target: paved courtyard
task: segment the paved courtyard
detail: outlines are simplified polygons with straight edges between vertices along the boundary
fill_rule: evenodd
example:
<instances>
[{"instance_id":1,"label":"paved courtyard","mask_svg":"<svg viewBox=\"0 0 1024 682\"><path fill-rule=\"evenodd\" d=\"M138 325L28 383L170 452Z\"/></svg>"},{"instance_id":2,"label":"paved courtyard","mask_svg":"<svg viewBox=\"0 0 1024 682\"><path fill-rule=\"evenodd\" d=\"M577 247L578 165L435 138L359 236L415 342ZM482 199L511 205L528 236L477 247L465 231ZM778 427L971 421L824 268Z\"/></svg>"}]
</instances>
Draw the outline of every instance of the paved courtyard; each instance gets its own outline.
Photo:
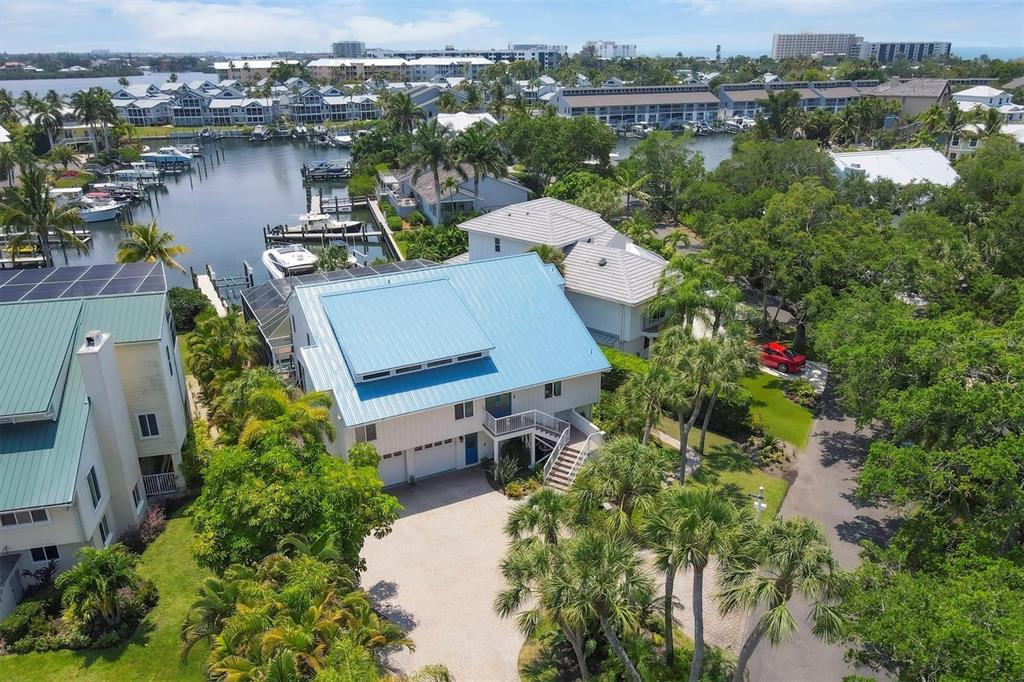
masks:
<instances>
[{"instance_id":1,"label":"paved courtyard","mask_svg":"<svg viewBox=\"0 0 1024 682\"><path fill-rule=\"evenodd\" d=\"M406 508L390 534L382 539L368 538L362 554L368 566L362 582L380 608L389 618L406 628L417 649L412 652L404 650L391 653L388 661L393 668L409 673L430 663L444 663L458 681L512 682L518 679L517 659L523 640L512 619L500 619L492 609L493 600L503 583L498 566L507 546L501 529L514 503L490 488L482 471L477 467L417 482L415 486L402 486L391 491Z\"/></svg>"}]
</instances>

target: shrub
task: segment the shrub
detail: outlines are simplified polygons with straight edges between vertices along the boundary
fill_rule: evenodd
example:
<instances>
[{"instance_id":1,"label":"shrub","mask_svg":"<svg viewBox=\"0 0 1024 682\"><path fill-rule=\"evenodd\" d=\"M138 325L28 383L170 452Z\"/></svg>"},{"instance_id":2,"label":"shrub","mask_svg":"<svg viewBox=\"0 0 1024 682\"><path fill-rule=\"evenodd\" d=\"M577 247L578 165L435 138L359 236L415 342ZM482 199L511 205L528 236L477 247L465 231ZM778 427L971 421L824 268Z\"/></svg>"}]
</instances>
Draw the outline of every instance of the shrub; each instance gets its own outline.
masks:
<instances>
[{"instance_id":1,"label":"shrub","mask_svg":"<svg viewBox=\"0 0 1024 682\"><path fill-rule=\"evenodd\" d=\"M166 525L166 513L164 507L159 504L152 504L141 521L127 528L121 535L119 539L130 551L139 554L162 533Z\"/></svg>"},{"instance_id":2,"label":"shrub","mask_svg":"<svg viewBox=\"0 0 1024 682\"><path fill-rule=\"evenodd\" d=\"M788 398L792 401L810 410L816 410L820 401L820 397L810 382L806 379L801 378L796 380L785 382L783 390Z\"/></svg>"},{"instance_id":3,"label":"shrub","mask_svg":"<svg viewBox=\"0 0 1024 682\"><path fill-rule=\"evenodd\" d=\"M214 447L209 435L209 427L206 421L201 419L196 419L189 425L185 443L182 450L182 473L189 488L194 488L201 484L207 467L211 459Z\"/></svg>"},{"instance_id":4,"label":"shrub","mask_svg":"<svg viewBox=\"0 0 1024 682\"><path fill-rule=\"evenodd\" d=\"M407 218L407 222L411 225L416 226L421 226L425 225L427 221L425 216L420 212L418 210L414 210Z\"/></svg>"},{"instance_id":5,"label":"shrub","mask_svg":"<svg viewBox=\"0 0 1024 682\"><path fill-rule=\"evenodd\" d=\"M720 397L717 401L709 422L709 430L727 436L741 436L752 429L752 418L751 407L753 403L753 398L750 392L744 388L740 388L735 394L727 397Z\"/></svg>"},{"instance_id":6,"label":"shrub","mask_svg":"<svg viewBox=\"0 0 1024 682\"><path fill-rule=\"evenodd\" d=\"M531 478L518 479L512 480L505 484L503 491L506 496L513 499L520 499L527 496L540 487L540 483L536 478L530 477Z\"/></svg>"},{"instance_id":7,"label":"shrub","mask_svg":"<svg viewBox=\"0 0 1024 682\"><path fill-rule=\"evenodd\" d=\"M372 174L364 173L360 173L352 176L349 181L348 186L348 193L350 197L356 197L371 196L375 194L377 186L376 178Z\"/></svg>"},{"instance_id":8,"label":"shrub","mask_svg":"<svg viewBox=\"0 0 1024 682\"><path fill-rule=\"evenodd\" d=\"M364 442L354 444L348 451L348 458L351 465L355 467L371 467L376 469L381 459L377 450L371 443Z\"/></svg>"},{"instance_id":9,"label":"shrub","mask_svg":"<svg viewBox=\"0 0 1024 682\"><path fill-rule=\"evenodd\" d=\"M602 345L601 349L612 368L609 372L604 373L601 378L602 390L607 391L614 391L628 379L631 374L647 374L649 362L642 358Z\"/></svg>"},{"instance_id":10,"label":"shrub","mask_svg":"<svg viewBox=\"0 0 1024 682\"><path fill-rule=\"evenodd\" d=\"M752 413L750 421L750 429L751 433L757 436L761 436L769 433L770 430L768 422L762 413Z\"/></svg>"},{"instance_id":11,"label":"shrub","mask_svg":"<svg viewBox=\"0 0 1024 682\"><path fill-rule=\"evenodd\" d=\"M392 230L402 230L402 222L401 218L395 215L389 215L387 218L387 223L388 227Z\"/></svg>"},{"instance_id":12,"label":"shrub","mask_svg":"<svg viewBox=\"0 0 1024 682\"><path fill-rule=\"evenodd\" d=\"M173 287L168 292L169 305L173 316L175 327L178 332L188 332L195 329L195 321L200 314L213 309L212 305L203 293L195 289L179 287Z\"/></svg>"},{"instance_id":13,"label":"shrub","mask_svg":"<svg viewBox=\"0 0 1024 682\"><path fill-rule=\"evenodd\" d=\"M519 458L515 453L507 453L503 452L496 461L493 472L495 480L498 486L503 488L513 481L521 468Z\"/></svg>"},{"instance_id":14,"label":"shrub","mask_svg":"<svg viewBox=\"0 0 1024 682\"><path fill-rule=\"evenodd\" d=\"M16 606L12 612L0 623L0 637L10 645L14 645L24 638L28 637L32 638L40 636L45 633L49 626L50 617L47 613L45 602L40 600L24 600Z\"/></svg>"}]
</instances>

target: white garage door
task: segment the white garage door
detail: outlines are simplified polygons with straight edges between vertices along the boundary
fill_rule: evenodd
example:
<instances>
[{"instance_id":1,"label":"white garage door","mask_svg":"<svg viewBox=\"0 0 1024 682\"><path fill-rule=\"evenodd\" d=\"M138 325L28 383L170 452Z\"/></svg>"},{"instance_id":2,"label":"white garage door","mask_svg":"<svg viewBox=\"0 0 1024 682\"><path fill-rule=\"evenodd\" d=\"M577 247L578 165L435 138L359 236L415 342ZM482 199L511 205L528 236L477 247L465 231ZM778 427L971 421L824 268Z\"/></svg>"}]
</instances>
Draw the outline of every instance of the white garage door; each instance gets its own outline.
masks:
<instances>
[{"instance_id":1,"label":"white garage door","mask_svg":"<svg viewBox=\"0 0 1024 682\"><path fill-rule=\"evenodd\" d=\"M430 447L426 447L413 453L415 460L415 474L418 479L446 471L454 468L455 443L453 439L438 445L434 444Z\"/></svg>"},{"instance_id":2,"label":"white garage door","mask_svg":"<svg viewBox=\"0 0 1024 682\"><path fill-rule=\"evenodd\" d=\"M383 455L378 467L379 476L385 486L407 482L405 454L401 452Z\"/></svg>"}]
</instances>

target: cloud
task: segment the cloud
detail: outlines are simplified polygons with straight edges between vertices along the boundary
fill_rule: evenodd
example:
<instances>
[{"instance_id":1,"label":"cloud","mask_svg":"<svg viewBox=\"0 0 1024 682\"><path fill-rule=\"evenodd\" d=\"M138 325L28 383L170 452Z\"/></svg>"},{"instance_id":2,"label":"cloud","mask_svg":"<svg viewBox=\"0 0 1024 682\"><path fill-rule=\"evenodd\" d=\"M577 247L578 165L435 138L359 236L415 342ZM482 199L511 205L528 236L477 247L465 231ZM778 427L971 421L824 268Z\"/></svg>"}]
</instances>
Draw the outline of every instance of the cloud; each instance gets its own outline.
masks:
<instances>
[{"instance_id":1,"label":"cloud","mask_svg":"<svg viewBox=\"0 0 1024 682\"><path fill-rule=\"evenodd\" d=\"M371 44L401 44L428 38L440 43L495 26L493 21L479 12L468 10L407 13L412 17L401 23L366 13L360 5L350 2L329 2L282 4L203 2L188 0L169 1L147 0L117 0L109 5L113 18L127 20L135 32L132 42L140 47L174 51L207 49L224 50L327 50L332 39L359 39Z\"/></svg>"}]
</instances>

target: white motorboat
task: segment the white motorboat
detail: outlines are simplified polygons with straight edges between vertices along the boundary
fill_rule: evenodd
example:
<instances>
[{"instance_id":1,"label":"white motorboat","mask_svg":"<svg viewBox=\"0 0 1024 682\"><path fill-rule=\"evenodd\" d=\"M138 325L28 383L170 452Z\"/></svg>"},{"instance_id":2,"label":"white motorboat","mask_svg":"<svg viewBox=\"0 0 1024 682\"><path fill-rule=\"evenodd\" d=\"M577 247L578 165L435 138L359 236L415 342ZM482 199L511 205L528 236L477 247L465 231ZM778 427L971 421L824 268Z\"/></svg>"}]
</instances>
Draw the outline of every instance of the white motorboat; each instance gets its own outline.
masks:
<instances>
[{"instance_id":1,"label":"white motorboat","mask_svg":"<svg viewBox=\"0 0 1024 682\"><path fill-rule=\"evenodd\" d=\"M158 165L167 164L191 164L193 159L192 155L172 146L161 147L157 152L142 153L141 158L145 161L153 162Z\"/></svg>"},{"instance_id":2,"label":"white motorboat","mask_svg":"<svg viewBox=\"0 0 1024 682\"><path fill-rule=\"evenodd\" d=\"M131 162L128 169L115 170L113 176L116 181L151 180L159 179L161 174L159 168L154 164L141 161Z\"/></svg>"},{"instance_id":3,"label":"white motorboat","mask_svg":"<svg viewBox=\"0 0 1024 682\"><path fill-rule=\"evenodd\" d=\"M263 125L256 125L250 135L250 141L265 141L271 139L271 132Z\"/></svg>"},{"instance_id":4,"label":"white motorboat","mask_svg":"<svg viewBox=\"0 0 1024 682\"><path fill-rule=\"evenodd\" d=\"M344 148L350 147L353 141L352 137L349 133L342 131L333 136L333 142L336 146Z\"/></svg>"},{"instance_id":5,"label":"white motorboat","mask_svg":"<svg viewBox=\"0 0 1024 682\"><path fill-rule=\"evenodd\" d=\"M317 256L302 246L294 244L285 246L270 248L263 252L261 259L264 265L273 279L281 279L285 277L312 273L316 268Z\"/></svg>"},{"instance_id":6,"label":"white motorboat","mask_svg":"<svg viewBox=\"0 0 1024 682\"><path fill-rule=\"evenodd\" d=\"M306 127L300 123L295 128L292 133L293 137L298 138L304 138L307 136L308 132Z\"/></svg>"},{"instance_id":7,"label":"white motorboat","mask_svg":"<svg viewBox=\"0 0 1024 682\"><path fill-rule=\"evenodd\" d=\"M126 204L115 201L108 193L92 192L78 199L76 203L81 219L87 223L109 221L117 218L121 210Z\"/></svg>"}]
</instances>

